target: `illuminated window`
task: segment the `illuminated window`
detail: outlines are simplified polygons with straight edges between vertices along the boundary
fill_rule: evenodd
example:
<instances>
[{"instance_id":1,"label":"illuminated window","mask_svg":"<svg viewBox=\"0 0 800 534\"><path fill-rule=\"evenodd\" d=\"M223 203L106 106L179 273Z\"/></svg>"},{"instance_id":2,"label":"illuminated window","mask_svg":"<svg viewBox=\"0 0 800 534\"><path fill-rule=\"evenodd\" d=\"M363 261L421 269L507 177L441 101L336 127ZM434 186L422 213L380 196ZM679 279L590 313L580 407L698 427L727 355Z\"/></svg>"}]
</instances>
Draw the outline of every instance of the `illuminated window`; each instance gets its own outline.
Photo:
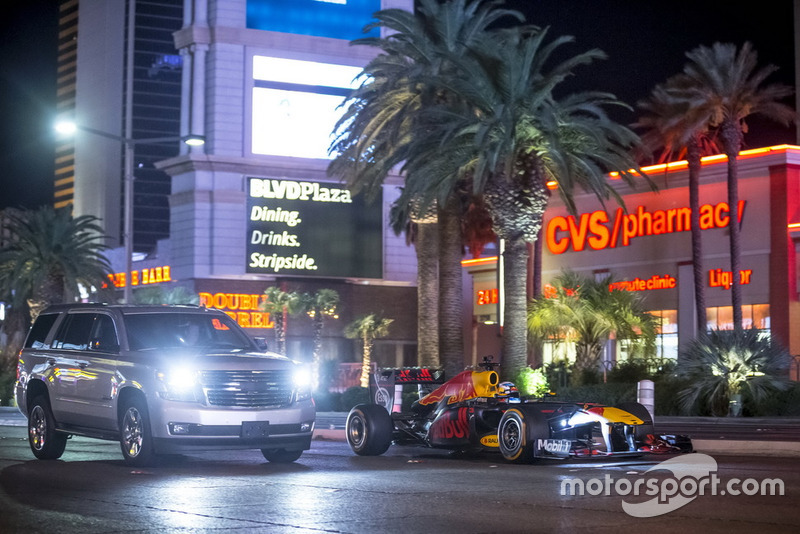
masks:
<instances>
[{"instance_id":1,"label":"illuminated window","mask_svg":"<svg viewBox=\"0 0 800 534\"><path fill-rule=\"evenodd\" d=\"M677 310L657 310L649 312L659 320L659 325L657 330L656 345L658 358L663 358L676 359L678 355L678 315Z\"/></svg>"},{"instance_id":2,"label":"illuminated window","mask_svg":"<svg viewBox=\"0 0 800 534\"><path fill-rule=\"evenodd\" d=\"M742 305L743 328L747 329L754 327L760 330L770 330L770 306L767 304L756 304L754 305ZM707 326L708 330L733 330L733 314L731 305L723 307L708 307L706 311L707 313Z\"/></svg>"}]
</instances>

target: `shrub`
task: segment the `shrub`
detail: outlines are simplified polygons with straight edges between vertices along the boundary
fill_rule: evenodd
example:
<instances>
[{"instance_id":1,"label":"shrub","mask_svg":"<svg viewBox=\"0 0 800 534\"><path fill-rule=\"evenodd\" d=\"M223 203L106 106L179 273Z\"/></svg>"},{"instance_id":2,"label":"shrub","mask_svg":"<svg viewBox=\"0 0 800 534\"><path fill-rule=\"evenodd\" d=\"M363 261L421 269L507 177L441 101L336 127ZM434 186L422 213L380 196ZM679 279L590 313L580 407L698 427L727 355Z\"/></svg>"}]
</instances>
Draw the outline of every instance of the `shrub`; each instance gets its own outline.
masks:
<instances>
[{"instance_id":1,"label":"shrub","mask_svg":"<svg viewBox=\"0 0 800 534\"><path fill-rule=\"evenodd\" d=\"M520 370L513 379L522 396L542 397L548 394L550 390L545 372L541 369L534 369L527 367Z\"/></svg>"},{"instance_id":2,"label":"shrub","mask_svg":"<svg viewBox=\"0 0 800 534\"><path fill-rule=\"evenodd\" d=\"M347 389L341 396L340 406L342 410L348 412L356 405L369 402L369 389L357 386L354 386Z\"/></svg>"},{"instance_id":3,"label":"shrub","mask_svg":"<svg viewBox=\"0 0 800 534\"><path fill-rule=\"evenodd\" d=\"M785 390L790 386L786 376L790 361L788 352L761 335L757 329L744 330L714 331L690 343L679 361L678 374L688 381L688 386L678 393L682 410L688 414L721 416L728 415L733 400L746 403L746 412L758 411L758 405L777 392Z\"/></svg>"}]
</instances>

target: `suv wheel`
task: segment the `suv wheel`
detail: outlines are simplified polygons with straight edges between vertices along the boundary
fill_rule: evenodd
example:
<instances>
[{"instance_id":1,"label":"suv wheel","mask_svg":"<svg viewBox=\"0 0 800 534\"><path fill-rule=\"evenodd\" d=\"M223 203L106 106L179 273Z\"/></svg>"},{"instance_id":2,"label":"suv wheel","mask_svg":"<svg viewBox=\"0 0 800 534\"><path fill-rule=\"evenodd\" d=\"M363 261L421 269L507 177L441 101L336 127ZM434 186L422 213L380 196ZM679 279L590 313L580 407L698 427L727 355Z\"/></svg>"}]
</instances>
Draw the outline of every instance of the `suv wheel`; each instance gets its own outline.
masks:
<instances>
[{"instance_id":1,"label":"suv wheel","mask_svg":"<svg viewBox=\"0 0 800 534\"><path fill-rule=\"evenodd\" d=\"M39 395L33 399L28 416L28 436L30 447L35 457L43 460L60 458L65 450L68 435L55 430L55 420L50 407L49 401L45 395Z\"/></svg>"},{"instance_id":2,"label":"suv wheel","mask_svg":"<svg viewBox=\"0 0 800 534\"><path fill-rule=\"evenodd\" d=\"M152 463L155 457L147 407L140 398L131 398L123 405L120 427L120 445L126 464L134 466L146 466Z\"/></svg>"}]
</instances>

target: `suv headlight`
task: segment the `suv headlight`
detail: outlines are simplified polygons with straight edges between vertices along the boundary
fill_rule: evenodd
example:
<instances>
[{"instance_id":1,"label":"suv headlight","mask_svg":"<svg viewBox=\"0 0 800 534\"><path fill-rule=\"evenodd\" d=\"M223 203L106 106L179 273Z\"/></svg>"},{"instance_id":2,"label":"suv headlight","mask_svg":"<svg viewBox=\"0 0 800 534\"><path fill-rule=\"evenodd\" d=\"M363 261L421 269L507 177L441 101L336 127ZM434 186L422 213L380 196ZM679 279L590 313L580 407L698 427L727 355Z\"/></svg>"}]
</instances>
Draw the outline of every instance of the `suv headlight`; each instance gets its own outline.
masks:
<instances>
[{"instance_id":1,"label":"suv headlight","mask_svg":"<svg viewBox=\"0 0 800 534\"><path fill-rule=\"evenodd\" d=\"M172 401L197 402L196 392L198 384L197 374L194 370L182 368L175 368L164 371L157 372L156 376L161 385L159 393L162 398Z\"/></svg>"},{"instance_id":2,"label":"suv headlight","mask_svg":"<svg viewBox=\"0 0 800 534\"><path fill-rule=\"evenodd\" d=\"M304 365L302 366L297 366L293 371L292 376L293 388L295 392L295 400L298 401L306 400L311 398L312 384L312 374L310 368Z\"/></svg>"}]
</instances>

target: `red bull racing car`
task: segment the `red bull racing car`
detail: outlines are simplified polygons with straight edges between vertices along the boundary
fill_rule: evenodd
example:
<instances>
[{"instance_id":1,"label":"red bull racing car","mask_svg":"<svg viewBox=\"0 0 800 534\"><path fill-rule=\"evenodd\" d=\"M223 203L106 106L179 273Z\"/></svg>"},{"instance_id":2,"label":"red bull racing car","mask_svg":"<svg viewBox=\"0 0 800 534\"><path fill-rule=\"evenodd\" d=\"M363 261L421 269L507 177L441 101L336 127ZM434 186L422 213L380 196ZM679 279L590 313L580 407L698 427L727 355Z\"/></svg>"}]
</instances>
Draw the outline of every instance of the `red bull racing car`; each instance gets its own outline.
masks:
<instances>
[{"instance_id":1,"label":"red bull racing car","mask_svg":"<svg viewBox=\"0 0 800 534\"><path fill-rule=\"evenodd\" d=\"M346 437L353 451L360 455L381 455L393 444L419 445L461 451L498 452L509 462L528 463L540 458L559 458L613 456L636 456L649 453L675 453L692 451L691 441L687 436L654 434L653 419L645 407L637 403L627 403L612 407L599 405L520 399L518 390L512 383L500 381L493 362L487 358L482 365L465 371L445 382L442 370L423 368L382 369L372 375L370 386L371 403L357 405L347 414ZM421 396L405 411L398 409L402 391L405 386L416 386Z\"/></svg>"}]
</instances>

